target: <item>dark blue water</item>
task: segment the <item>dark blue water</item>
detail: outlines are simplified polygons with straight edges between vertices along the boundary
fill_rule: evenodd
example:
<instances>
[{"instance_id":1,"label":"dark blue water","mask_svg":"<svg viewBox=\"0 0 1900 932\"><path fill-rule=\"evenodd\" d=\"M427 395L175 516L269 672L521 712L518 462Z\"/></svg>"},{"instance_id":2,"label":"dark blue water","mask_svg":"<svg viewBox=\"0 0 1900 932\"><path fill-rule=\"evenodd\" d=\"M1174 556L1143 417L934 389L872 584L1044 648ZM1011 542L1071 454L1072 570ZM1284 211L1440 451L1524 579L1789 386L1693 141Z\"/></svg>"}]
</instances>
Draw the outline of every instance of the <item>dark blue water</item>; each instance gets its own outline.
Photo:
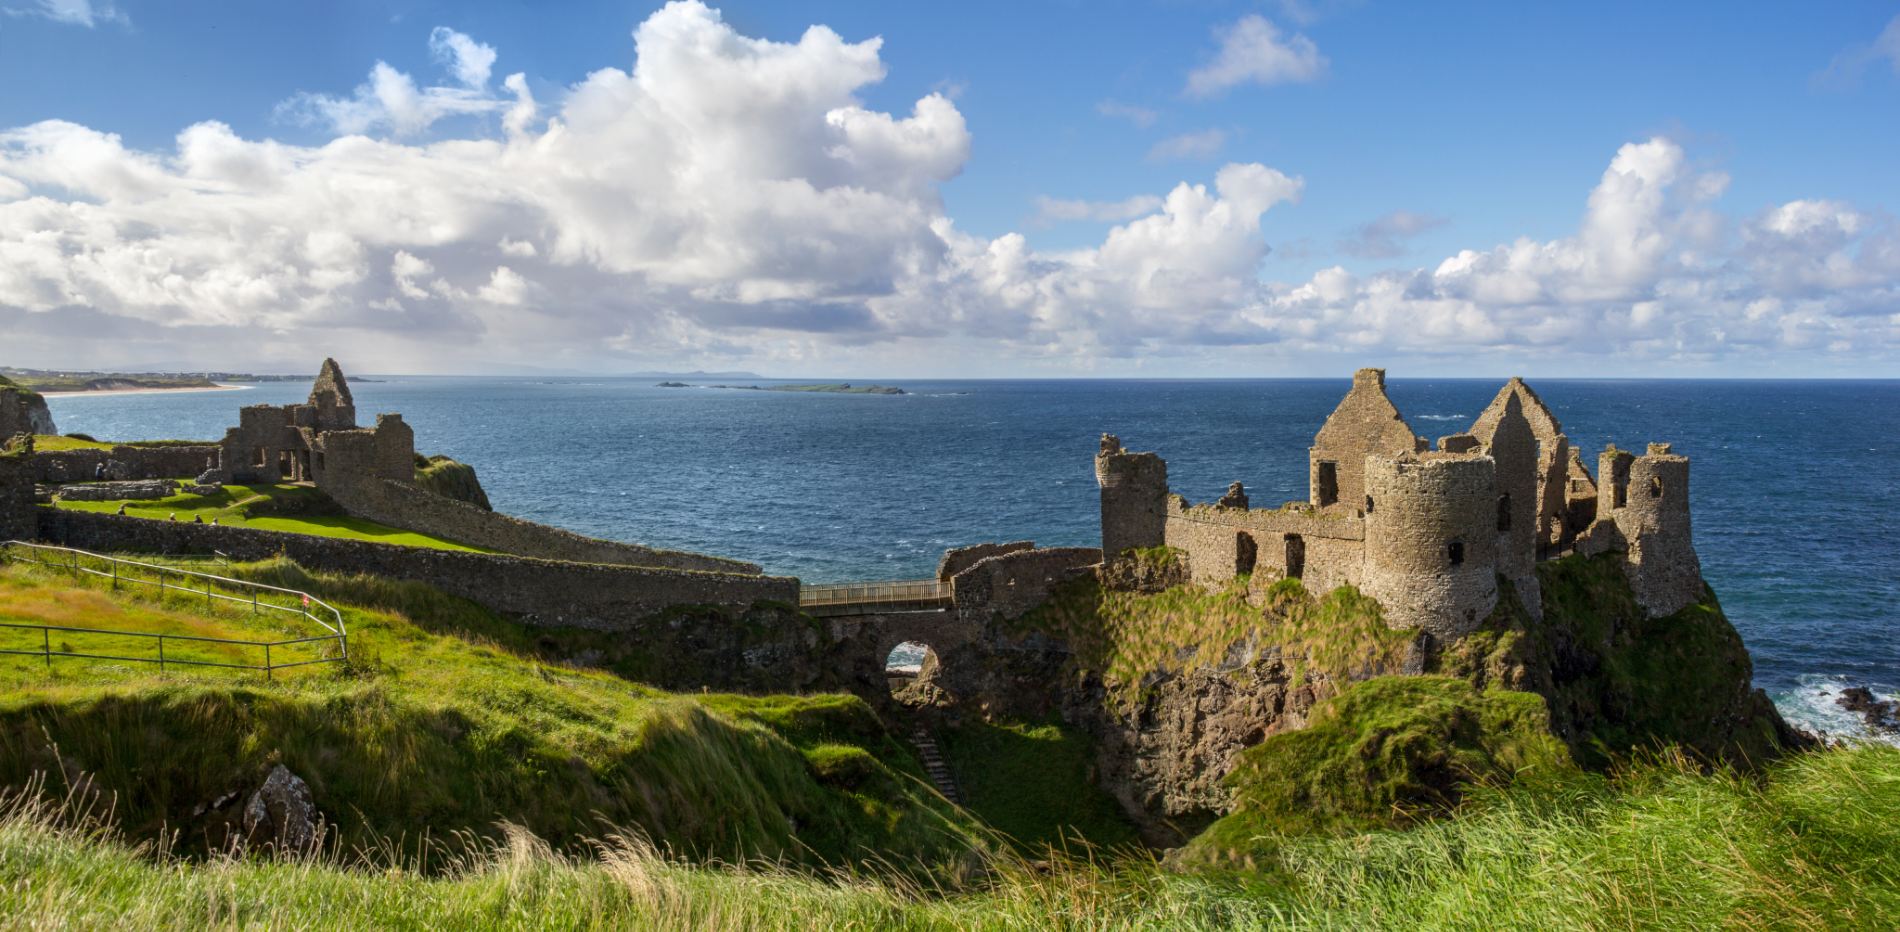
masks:
<instances>
[{"instance_id":1,"label":"dark blue water","mask_svg":"<svg viewBox=\"0 0 1900 932\"><path fill-rule=\"evenodd\" d=\"M352 384L364 422L376 411L400 411L415 429L419 449L475 464L497 509L593 535L738 557L812 581L926 577L945 547L987 540L1032 539L1046 545L1089 545L1099 541L1092 457L1100 432L1117 432L1129 447L1166 456L1174 489L1197 501L1217 498L1233 479L1245 482L1257 506L1306 496L1306 448L1349 380L902 382L910 396L868 396L657 388L649 380L400 378ZM1900 535L1900 382L1565 381L1534 382L1590 465L1606 441L1634 450L1659 439L1691 457L1696 542L1706 573L1756 658L1757 678L1793 717L1840 732L1849 722L1827 700L1844 683L1869 683L1889 694L1900 687ZM301 401L308 385L279 382L240 392L55 397L51 406L61 429L112 439L221 436L241 404ZM1461 431L1498 390L1499 380L1394 381L1388 391L1417 433L1429 437Z\"/></svg>"}]
</instances>

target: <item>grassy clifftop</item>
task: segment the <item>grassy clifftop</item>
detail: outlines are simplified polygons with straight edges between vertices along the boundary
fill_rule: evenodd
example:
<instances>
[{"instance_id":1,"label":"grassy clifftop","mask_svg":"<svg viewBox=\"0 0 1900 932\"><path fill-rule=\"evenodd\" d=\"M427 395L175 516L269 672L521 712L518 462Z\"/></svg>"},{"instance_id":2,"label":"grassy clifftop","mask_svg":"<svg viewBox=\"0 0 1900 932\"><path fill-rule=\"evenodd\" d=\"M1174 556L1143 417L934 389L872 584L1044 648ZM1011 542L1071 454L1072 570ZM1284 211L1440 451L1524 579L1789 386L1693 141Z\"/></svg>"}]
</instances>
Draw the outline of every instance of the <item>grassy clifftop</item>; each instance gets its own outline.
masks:
<instances>
[{"instance_id":1,"label":"grassy clifftop","mask_svg":"<svg viewBox=\"0 0 1900 932\"><path fill-rule=\"evenodd\" d=\"M398 611L342 601L351 636L351 665L307 667L266 684L255 674L157 672L154 668L56 660L51 671L25 658L0 659L0 785L18 787L44 773L55 792L75 791L111 809L115 824L139 839L172 830L186 850L217 844L232 814L214 802L254 785L271 764L282 763L306 780L344 847L458 847L471 838L499 838L505 821L563 848L616 831L635 832L677 852L728 859L764 858L809 864L848 863L874 854L897 864L953 870L984 843L975 824L931 791L905 747L891 740L864 702L845 696L755 697L668 694L601 673L548 662L545 654L562 652L560 631L528 633L465 602L410 584L326 577L331 596L363 583L364 602L401 606ZM43 622L25 607L34 591L61 587L77 598L97 598L99 592L38 569L0 567L0 617ZM221 632L288 633L249 618L247 609L213 617ZM273 563L234 570L273 579L298 571ZM181 612L203 601L187 598L139 610Z\"/></svg>"}]
</instances>

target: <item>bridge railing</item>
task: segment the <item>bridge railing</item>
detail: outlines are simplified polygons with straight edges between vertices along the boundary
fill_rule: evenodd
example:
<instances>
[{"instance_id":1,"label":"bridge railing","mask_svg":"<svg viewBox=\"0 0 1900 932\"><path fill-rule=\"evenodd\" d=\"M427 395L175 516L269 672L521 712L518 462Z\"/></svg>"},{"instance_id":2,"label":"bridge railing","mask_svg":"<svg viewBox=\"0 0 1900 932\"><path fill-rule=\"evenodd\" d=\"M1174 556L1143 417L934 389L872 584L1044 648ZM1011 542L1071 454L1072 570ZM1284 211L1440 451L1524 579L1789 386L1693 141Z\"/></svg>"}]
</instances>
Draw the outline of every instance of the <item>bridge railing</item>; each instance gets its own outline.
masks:
<instances>
[{"instance_id":1,"label":"bridge railing","mask_svg":"<svg viewBox=\"0 0 1900 932\"><path fill-rule=\"evenodd\" d=\"M940 609L950 603L951 587L947 581L925 580L862 582L800 586L800 608L811 614L848 614L887 611Z\"/></svg>"}]
</instances>

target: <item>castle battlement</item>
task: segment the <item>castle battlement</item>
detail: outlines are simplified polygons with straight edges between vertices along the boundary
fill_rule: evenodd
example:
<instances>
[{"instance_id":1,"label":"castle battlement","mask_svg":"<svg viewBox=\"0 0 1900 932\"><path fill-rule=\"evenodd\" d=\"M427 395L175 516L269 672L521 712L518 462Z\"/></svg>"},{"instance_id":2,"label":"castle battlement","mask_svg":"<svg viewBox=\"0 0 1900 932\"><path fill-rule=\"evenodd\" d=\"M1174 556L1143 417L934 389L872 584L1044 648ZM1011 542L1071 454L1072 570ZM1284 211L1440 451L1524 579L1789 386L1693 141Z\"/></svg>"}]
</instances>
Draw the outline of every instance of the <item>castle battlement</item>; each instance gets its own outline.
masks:
<instances>
[{"instance_id":1,"label":"castle battlement","mask_svg":"<svg viewBox=\"0 0 1900 932\"><path fill-rule=\"evenodd\" d=\"M1209 586L1257 572L1299 578L1318 591L1351 584L1382 602L1386 623L1454 639L1474 630L1496 605L1500 578L1507 580L1528 612L1542 613L1535 563L1569 553L1620 550L1639 601L1652 616L1668 615L1701 598L1703 586L1690 532L1687 460L1665 443L1652 443L1641 457L1612 446L1601 455L1593 477L1551 412L1523 380L1512 378L1466 432L1441 437L1435 446L1413 432L1386 394L1383 369L1361 369L1352 387L1316 435L1309 454L1310 499L1273 508L1252 508L1240 482L1216 503L1194 504L1167 490L1166 462L1155 453L1130 453L1108 434L1096 459L1106 559L1134 549L1168 545L1184 554L1190 579Z\"/></svg>"}]
</instances>

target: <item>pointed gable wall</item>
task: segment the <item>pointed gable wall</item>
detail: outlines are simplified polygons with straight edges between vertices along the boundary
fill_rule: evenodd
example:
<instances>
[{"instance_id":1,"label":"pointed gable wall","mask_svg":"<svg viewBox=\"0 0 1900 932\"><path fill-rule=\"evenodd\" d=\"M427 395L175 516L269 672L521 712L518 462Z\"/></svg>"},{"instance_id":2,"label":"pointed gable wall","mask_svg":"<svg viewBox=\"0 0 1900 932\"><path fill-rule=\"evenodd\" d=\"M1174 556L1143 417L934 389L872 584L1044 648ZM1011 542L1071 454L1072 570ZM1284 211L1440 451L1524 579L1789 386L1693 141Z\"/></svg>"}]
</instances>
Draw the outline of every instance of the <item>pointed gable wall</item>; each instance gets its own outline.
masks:
<instances>
[{"instance_id":1,"label":"pointed gable wall","mask_svg":"<svg viewBox=\"0 0 1900 932\"><path fill-rule=\"evenodd\" d=\"M1317 507L1335 507L1347 510L1362 510L1365 494L1365 459L1375 453L1394 455L1419 451L1419 441L1385 393L1383 369L1366 368L1355 372L1352 387L1316 435L1310 454L1309 467L1311 502Z\"/></svg>"},{"instance_id":2,"label":"pointed gable wall","mask_svg":"<svg viewBox=\"0 0 1900 932\"><path fill-rule=\"evenodd\" d=\"M315 409L315 422L312 426L320 430L341 430L354 429L356 425L354 403L347 381L338 363L332 358L325 358L307 403Z\"/></svg>"},{"instance_id":3,"label":"pointed gable wall","mask_svg":"<svg viewBox=\"0 0 1900 932\"><path fill-rule=\"evenodd\" d=\"M1515 406L1537 440L1536 528L1538 547L1545 552L1567 546L1565 514L1567 507L1565 491L1570 453L1567 437L1553 413L1521 378L1513 377L1500 390L1488 407L1480 415L1469 432L1489 446L1509 408Z\"/></svg>"}]
</instances>

